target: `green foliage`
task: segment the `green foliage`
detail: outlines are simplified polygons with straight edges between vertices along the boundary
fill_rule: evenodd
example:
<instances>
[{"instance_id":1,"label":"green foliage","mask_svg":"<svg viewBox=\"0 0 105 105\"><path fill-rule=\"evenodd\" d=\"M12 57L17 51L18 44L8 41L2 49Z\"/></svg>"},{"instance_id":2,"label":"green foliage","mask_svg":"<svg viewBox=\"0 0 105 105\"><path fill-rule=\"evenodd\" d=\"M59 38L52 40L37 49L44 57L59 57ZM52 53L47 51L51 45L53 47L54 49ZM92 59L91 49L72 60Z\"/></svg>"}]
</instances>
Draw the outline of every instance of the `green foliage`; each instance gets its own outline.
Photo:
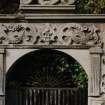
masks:
<instances>
[{"instance_id":1,"label":"green foliage","mask_svg":"<svg viewBox=\"0 0 105 105\"><path fill-rule=\"evenodd\" d=\"M105 13L105 0L76 0L77 9L76 7L77 10L75 11L78 13L91 14L101 14Z\"/></svg>"},{"instance_id":2,"label":"green foliage","mask_svg":"<svg viewBox=\"0 0 105 105\"><path fill-rule=\"evenodd\" d=\"M12 71L12 68L11 71L7 76L7 81L6 86L11 88L11 87L15 88L22 87L42 87L49 88L47 87L54 88L72 88L76 87L83 88L87 88L88 81L87 76L83 68L82 67L76 60L69 56L65 54L60 52L56 52L52 50L48 50L46 49L39 52L35 52L24 57L19 61L16 63Z\"/></svg>"},{"instance_id":3,"label":"green foliage","mask_svg":"<svg viewBox=\"0 0 105 105\"><path fill-rule=\"evenodd\" d=\"M70 64L69 65L69 61L68 63L66 59L63 58L65 57L63 57L61 58L59 63L57 63L57 68L58 66L59 71L65 71L63 72L68 71L72 73L72 82L74 85L74 86L82 88L87 88L88 84L88 79L86 74L84 70L81 65L77 62L76 61Z\"/></svg>"},{"instance_id":4,"label":"green foliage","mask_svg":"<svg viewBox=\"0 0 105 105\"><path fill-rule=\"evenodd\" d=\"M76 85L77 86L83 88L87 88L88 84L88 79L86 74L84 70L81 66L81 65L76 62L76 63L71 65L71 69L74 70L73 81Z\"/></svg>"},{"instance_id":5,"label":"green foliage","mask_svg":"<svg viewBox=\"0 0 105 105\"><path fill-rule=\"evenodd\" d=\"M21 81L16 81L14 80L9 82L9 86L12 87L17 88L22 86L22 87L26 86L26 87L30 86L28 87L53 87L51 88L60 87L69 87L71 88L76 87L83 88L87 88L87 85L88 81L87 76L85 72L79 63L71 59L68 59L68 57L64 57L61 55L62 56L58 55L57 54L55 59L55 54L54 57L50 57L53 58L48 60L49 61L44 60L47 58L45 56L45 59L43 55L43 60L41 59L40 63L37 64L37 67L34 68L31 74L31 75L28 76L25 80Z\"/></svg>"}]
</instances>

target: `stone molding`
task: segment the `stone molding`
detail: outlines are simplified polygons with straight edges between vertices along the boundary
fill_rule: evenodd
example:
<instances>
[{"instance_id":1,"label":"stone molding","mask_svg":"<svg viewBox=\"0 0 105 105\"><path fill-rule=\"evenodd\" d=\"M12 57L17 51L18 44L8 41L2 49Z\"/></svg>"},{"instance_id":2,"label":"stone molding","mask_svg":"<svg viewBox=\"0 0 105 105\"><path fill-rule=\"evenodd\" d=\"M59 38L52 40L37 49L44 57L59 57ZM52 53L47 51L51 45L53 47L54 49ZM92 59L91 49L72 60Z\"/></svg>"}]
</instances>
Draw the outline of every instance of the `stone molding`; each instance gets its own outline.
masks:
<instances>
[{"instance_id":1,"label":"stone molding","mask_svg":"<svg viewBox=\"0 0 105 105\"><path fill-rule=\"evenodd\" d=\"M4 49L0 49L0 54L5 54L5 50Z\"/></svg>"},{"instance_id":2,"label":"stone molding","mask_svg":"<svg viewBox=\"0 0 105 105\"><path fill-rule=\"evenodd\" d=\"M97 15L93 14L50 14L52 13L46 14L39 14L35 13L37 14L7 14L9 15L5 14L0 14L0 23L8 23L12 22L10 23L17 22L24 22L22 21L26 22L29 21L27 22L31 22L33 21L34 23L40 21L38 22L42 22L43 23L44 21L49 22L51 21L52 23L52 21L57 23L57 22L61 21L62 23L62 21L67 23L69 22L74 23L78 22L79 23L85 23L83 22L88 23L101 23L105 21L105 14L95 14ZM38 6L34 7L36 10L39 9L39 6L37 7ZM44 10L45 6L41 6L42 10L43 8ZM50 9L54 8L55 7L50 7ZM24 7L27 8L27 7L28 6ZM62 8L61 6L60 9ZM66 7L68 7L67 5ZM45 7L47 8L47 9L49 8Z\"/></svg>"},{"instance_id":3,"label":"stone molding","mask_svg":"<svg viewBox=\"0 0 105 105\"><path fill-rule=\"evenodd\" d=\"M3 23L1 24L0 25L0 46L3 45L5 46L8 45L10 46L13 45L27 46L27 45L36 47L39 46L52 47L50 46L57 47L62 47L64 46L70 48L85 48L96 47L100 47L102 46L101 31L93 24L83 24L85 25L74 23L55 23L57 24L51 23L32 23L34 24L28 23Z\"/></svg>"},{"instance_id":4,"label":"stone molding","mask_svg":"<svg viewBox=\"0 0 105 105\"><path fill-rule=\"evenodd\" d=\"M19 10L20 8L20 10L24 15L28 14L29 16L29 14L33 15L40 14L41 16L41 14L45 17L44 15L47 14L49 14L49 17L51 13L51 15L55 15L56 14L58 18L58 14L62 14L60 15L65 14L69 14L67 15L75 13L75 7L76 9L75 5L62 5L64 6L60 5L59 6L57 5L31 5L33 4L29 5L22 5L21 3ZM48 16L47 19L49 19Z\"/></svg>"}]
</instances>

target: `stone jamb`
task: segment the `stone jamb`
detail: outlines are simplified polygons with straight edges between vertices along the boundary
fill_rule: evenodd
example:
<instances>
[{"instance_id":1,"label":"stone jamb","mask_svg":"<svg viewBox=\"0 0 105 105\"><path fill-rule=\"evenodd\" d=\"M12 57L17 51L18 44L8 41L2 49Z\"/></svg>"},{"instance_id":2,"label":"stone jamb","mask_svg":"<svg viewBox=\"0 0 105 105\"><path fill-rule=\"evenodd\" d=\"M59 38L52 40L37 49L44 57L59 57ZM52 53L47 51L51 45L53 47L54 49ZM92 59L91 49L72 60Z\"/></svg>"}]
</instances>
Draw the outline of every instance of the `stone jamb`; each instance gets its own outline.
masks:
<instances>
[{"instance_id":1,"label":"stone jamb","mask_svg":"<svg viewBox=\"0 0 105 105\"><path fill-rule=\"evenodd\" d=\"M88 97L89 95L88 99L89 97L88 101L89 101L88 105L102 105L102 102L104 101L97 100L100 98L102 100L100 97L101 97L101 93L102 95L101 90L101 58L103 53L103 49L98 47L93 47L95 48L92 48L88 51L90 51L91 63L91 71L89 83L88 85L89 85Z\"/></svg>"},{"instance_id":2,"label":"stone jamb","mask_svg":"<svg viewBox=\"0 0 105 105\"><path fill-rule=\"evenodd\" d=\"M103 52L103 50L102 49L98 47L95 47L90 49L91 64L91 70L90 79L92 80L89 80L89 96L100 96L101 92L101 86L100 88L101 84L101 56Z\"/></svg>"},{"instance_id":3,"label":"stone jamb","mask_svg":"<svg viewBox=\"0 0 105 105\"><path fill-rule=\"evenodd\" d=\"M0 105L5 105L5 67L4 69L5 65L5 50L4 49L0 49Z\"/></svg>"}]
</instances>

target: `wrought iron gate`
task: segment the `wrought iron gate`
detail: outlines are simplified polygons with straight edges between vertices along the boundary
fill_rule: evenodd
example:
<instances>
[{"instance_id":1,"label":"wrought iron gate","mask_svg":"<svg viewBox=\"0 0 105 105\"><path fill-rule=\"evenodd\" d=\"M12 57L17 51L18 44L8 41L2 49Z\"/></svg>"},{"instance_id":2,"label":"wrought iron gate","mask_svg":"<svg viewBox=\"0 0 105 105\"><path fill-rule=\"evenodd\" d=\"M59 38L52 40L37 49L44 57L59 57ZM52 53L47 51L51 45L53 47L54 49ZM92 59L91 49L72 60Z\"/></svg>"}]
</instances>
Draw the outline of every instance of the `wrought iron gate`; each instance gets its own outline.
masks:
<instances>
[{"instance_id":1,"label":"wrought iron gate","mask_svg":"<svg viewBox=\"0 0 105 105\"><path fill-rule=\"evenodd\" d=\"M12 101L12 105L87 105L87 92L86 92L87 90L86 89L76 88L36 88L29 87L25 88L15 89L14 90L12 89L7 92L10 92L11 94L11 97L9 93L9 96L7 96L7 99L9 99L8 103L7 104L7 105L11 105L11 101ZM10 101L10 104L9 102Z\"/></svg>"}]
</instances>

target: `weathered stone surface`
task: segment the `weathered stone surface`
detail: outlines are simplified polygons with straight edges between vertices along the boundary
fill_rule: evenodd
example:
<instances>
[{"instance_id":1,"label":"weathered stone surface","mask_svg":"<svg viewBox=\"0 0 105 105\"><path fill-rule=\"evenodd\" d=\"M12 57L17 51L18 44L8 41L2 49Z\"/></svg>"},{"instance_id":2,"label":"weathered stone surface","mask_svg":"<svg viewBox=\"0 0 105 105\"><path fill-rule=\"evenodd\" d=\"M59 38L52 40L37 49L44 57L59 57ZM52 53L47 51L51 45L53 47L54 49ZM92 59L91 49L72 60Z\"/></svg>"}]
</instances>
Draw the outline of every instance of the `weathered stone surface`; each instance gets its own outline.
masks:
<instances>
[{"instance_id":1,"label":"weathered stone surface","mask_svg":"<svg viewBox=\"0 0 105 105\"><path fill-rule=\"evenodd\" d=\"M38 0L38 3L42 5L51 5L55 4L59 2L59 0Z\"/></svg>"},{"instance_id":2,"label":"weathered stone surface","mask_svg":"<svg viewBox=\"0 0 105 105\"><path fill-rule=\"evenodd\" d=\"M101 36L100 38L101 31L97 28L96 28L94 24L87 24L83 25L74 23L61 23L56 24L52 23L37 23L33 24L17 23L18 24L14 23L16 24L0 24L0 45L34 45L42 45L49 46L47 45L60 46L66 46L74 48L83 47L85 48L95 46L100 46L101 48L102 43Z\"/></svg>"},{"instance_id":3,"label":"weathered stone surface","mask_svg":"<svg viewBox=\"0 0 105 105\"><path fill-rule=\"evenodd\" d=\"M103 75L102 76L102 85L101 90L102 88L102 93L105 93L105 74Z\"/></svg>"},{"instance_id":4,"label":"weathered stone surface","mask_svg":"<svg viewBox=\"0 0 105 105\"><path fill-rule=\"evenodd\" d=\"M5 75L4 68L4 56L5 50L4 49L0 49L0 95L4 95L5 93L5 87L4 89L5 83L5 78L4 73Z\"/></svg>"},{"instance_id":5,"label":"weathered stone surface","mask_svg":"<svg viewBox=\"0 0 105 105\"><path fill-rule=\"evenodd\" d=\"M105 51L104 49L104 53L102 57L102 75L101 80L102 78L101 83L101 90L102 94L105 94Z\"/></svg>"},{"instance_id":6,"label":"weathered stone surface","mask_svg":"<svg viewBox=\"0 0 105 105\"><path fill-rule=\"evenodd\" d=\"M101 84L101 55L103 54L103 50L99 48L93 48L91 49L90 49L91 63L91 72L89 82L90 87L89 88L89 96L100 96L101 92L101 86L100 88Z\"/></svg>"},{"instance_id":7,"label":"weathered stone surface","mask_svg":"<svg viewBox=\"0 0 105 105\"><path fill-rule=\"evenodd\" d=\"M101 96L102 97L89 97L89 103L87 104L92 105L105 105L105 97Z\"/></svg>"},{"instance_id":8,"label":"weathered stone surface","mask_svg":"<svg viewBox=\"0 0 105 105\"><path fill-rule=\"evenodd\" d=\"M0 105L5 105L5 96L0 96Z\"/></svg>"},{"instance_id":9,"label":"weathered stone surface","mask_svg":"<svg viewBox=\"0 0 105 105\"><path fill-rule=\"evenodd\" d=\"M75 3L74 2L74 0L21 0L21 3L24 4L33 4L46 5L53 5L60 4L65 5L66 4L67 5Z\"/></svg>"},{"instance_id":10,"label":"weathered stone surface","mask_svg":"<svg viewBox=\"0 0 105 105\"><path fill-rule=\"evenodd\" d=\"M17 60L19 57L27 53L28 53L30 47L30 51L36 50L33 48L47 48L45 47L52 48L59 48L61 52L62 51L63 51L67 53L71 56L71 55L87 70L85 70L88 75L88 81L89 79L88 85L89 89L87 90L89 91L88 98L92 98L94 99L89 101L92 101L87 105L103 105L105 101L105 96L103 99L100 93L102 93L105 95L104 90L105 89L104 84L104 72L102 75L102 69L105 70L105 69L101 68L102 62L101 56L103 48L102 46L105 42L105 39L102 30L98 29L95 25L94 22L101 24L99 23L105 22L102 20L105 20L105 16L100 16L94 15L88 16L90 15L84 15L56 14L42 14L38 13L40 14L35 14L15 15L17 16L12 15L6 16L8 15L4 15L0 17L0 22L1 20L0 27L0 48L7 48L5 49L11 48L12 52L9 56L7 52L5 58L6 59L10 59L6 63L3 60L2 50L1 49L0 61L0 70L1 70L0 75L0 92L2 99L1 97L0 105L4 105L4 91L5 89L4 84L4 80L2 80L6 77L1 73L5 72L1 69L3 66L3 65L8 69L13 64L13 61ZM46 4L42 7L46 10L45 5L50 6L51 11L54 5L55 5L54 9L57 8L55 2L52 7L48 4ZM96 48L91 50L90 51L90 56L88 52L89 50L86 48L93 48L91 47ZM19 52L19 48L18 50L17 47L18 45L20 49L25 50ZM40 8L36 6L36 9L40 10ZM17 49L14 53L13 48ZM75 48L75 50L71 51L72 49L70 48ZM88 50L85 52L83 50L84 49ZM12 63L10 63L11 61L10 61L12 57L12 62ZM61 6L59 10L62 10ZM66 51L64 51L64 48L66 48ZM90 57L91 59L91 64L90 61ZM49 7L47 7L47 11L48 9ZM27 46L27 50L26 48L25 46ZM104 65L104 61L103 59L103 63ZM64 8L67 9L68 7ZM85 24L88 23L89 21L89 24ZM100 98L100 100L97 99ZM28 4L30 3L25 3ZM19 23L22 22L24 23ZM98 48L100 49L95 49ZM12 56L11 58L10 55Z\"/></svg>"}]
</instances>

